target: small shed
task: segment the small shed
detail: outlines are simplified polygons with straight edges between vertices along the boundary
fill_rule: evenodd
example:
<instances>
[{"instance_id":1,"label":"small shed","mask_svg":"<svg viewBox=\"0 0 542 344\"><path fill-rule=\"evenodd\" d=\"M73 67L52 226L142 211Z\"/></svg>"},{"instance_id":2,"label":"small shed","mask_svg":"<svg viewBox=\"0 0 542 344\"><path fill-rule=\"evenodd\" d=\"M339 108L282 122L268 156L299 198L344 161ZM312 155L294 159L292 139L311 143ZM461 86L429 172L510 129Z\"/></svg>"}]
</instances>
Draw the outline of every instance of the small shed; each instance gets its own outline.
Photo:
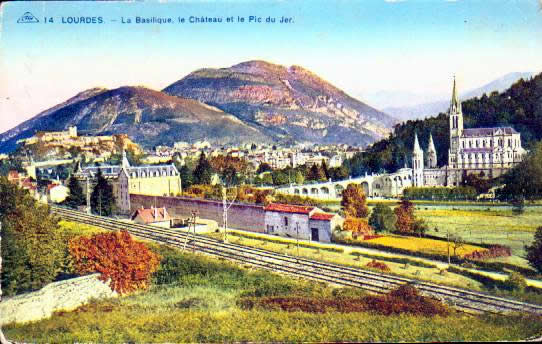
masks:
<instances>
[{"instance_id":1,"label":"small shed","mask_svg":"<svg viewBox=\"0 0 542 344\"><path fill-rule=\"evenodd\" d=\"M139 224L152 225L166 228L170 228L172 219L165 207L159 208L152 207L150 208L143 208L143 207L136 210L131 217L131 220Z\"/></svg>"}]
</instances>

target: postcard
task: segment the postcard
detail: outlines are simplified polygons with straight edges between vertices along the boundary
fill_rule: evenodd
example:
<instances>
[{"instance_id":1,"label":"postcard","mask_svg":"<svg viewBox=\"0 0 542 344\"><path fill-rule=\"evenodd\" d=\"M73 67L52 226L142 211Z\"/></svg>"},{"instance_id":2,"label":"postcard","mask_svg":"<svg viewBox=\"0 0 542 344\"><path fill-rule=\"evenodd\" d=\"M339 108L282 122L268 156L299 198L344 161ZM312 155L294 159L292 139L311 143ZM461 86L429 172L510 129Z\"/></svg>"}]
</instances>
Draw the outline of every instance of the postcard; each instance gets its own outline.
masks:
<instances>
[{"instance_id":1,"label":"postcard","mask_svg":"<svg viewBox=\"0 0 542 344\"><path fill-rule=\"evenodd\" d=\"M37 342L169 343L278 342L388 342L541 341L542 331L542 2L534 0L354 0L350 1L212 0L172 0L164 1L19 1L0 4L0 343Z\"/></svg>"}]
</instances>

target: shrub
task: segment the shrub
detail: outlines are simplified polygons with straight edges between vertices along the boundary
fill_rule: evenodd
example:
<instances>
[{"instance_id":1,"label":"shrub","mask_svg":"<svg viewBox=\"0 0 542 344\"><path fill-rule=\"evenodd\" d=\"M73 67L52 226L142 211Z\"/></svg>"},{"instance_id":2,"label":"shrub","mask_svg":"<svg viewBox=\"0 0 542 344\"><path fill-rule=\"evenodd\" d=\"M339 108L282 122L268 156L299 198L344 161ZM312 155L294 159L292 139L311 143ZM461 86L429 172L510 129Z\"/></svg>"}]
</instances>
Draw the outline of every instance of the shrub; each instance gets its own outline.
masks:
<instances>
[{"instance_id":1,"label":"shrub","mask_svg":"<svg viewBox=\"0 0 542 344\"><path fill-rule=\"evenodd\" d=\"M376 261L377 260L373 260L367 264L366 263L366 267L371 268L377 269L383 271L390 271L390 269L385 263Z\"/></svg>"},{"instance_id":2,"label":"shrub","mask_svg":"<svg viewBox=\"0 0 542 344\"><path fill-rule=\"evenodd\" d=\"M505 279L504 285L505 289L513 291L517 291L522 292L527 288L527 284L525 278L520 274L516 272L511 272L506 280Z\"/></svg>"},{"instance_id":3,"label":"shrub","mask_svg":"<svg viewBox=\"0 0 542 344\"><path fill-rule=\"evenodd\" d=\"M343 224L344 230L351 232L354 239L356 239L358 236L373 235L374 233L372 228L365 219L361 218L347 217Z\"/></svg>"},{"instance_id":4,"label":"shrub","mask_svg":"<svg viewBox=\"0 0 542 344\"><path fill-rule=\"evenodd\" d=\"M238 300L237 304L240 308L245 309L261 308L273 310L279 309L283 311L293 312L298 311L312 313L325 313L329 311L336 311L341 313L364 312L368 311L379 314L390 315L406 313L423 316L436 316L434 315L447 316L449 313L449 309L439 301L434 300L421 296L414 287L408 285L399 287L386 295L357 297L343 296L332 298L285 297L245 298Z\"/></svg>"},{"instance_id":5,"label":"shrub","mask_svg":"<svg viewBox=\"0 0 542 344\"><path fill-rule=\"evenodd\" d=\"M77 272L84 273L100 272L100 279L104 281L110 280L110 287L115 291L122 294L139 289L144 289L148 287L151 275L157 269L160 257L147 248L144 243L134 241L129 233L125 231L118 232L99 234L89 237L84 236L72 239L69 243L69 247L70 253L74 261L74 265Z\"/></svg>"},{"instance_id":6,"label":"shrub","mask_svg":"<svg viewBox=\"0 0 542 344\"><path fill-rule=\"evenodd\" d=\"M503 245L494 245L485 250L478 250L474 251L469 254L464 255L464 258L470 260L482 260L495 258L500 257L506 257L511 256L511 248Z\"/></svg>"}]
</instances>

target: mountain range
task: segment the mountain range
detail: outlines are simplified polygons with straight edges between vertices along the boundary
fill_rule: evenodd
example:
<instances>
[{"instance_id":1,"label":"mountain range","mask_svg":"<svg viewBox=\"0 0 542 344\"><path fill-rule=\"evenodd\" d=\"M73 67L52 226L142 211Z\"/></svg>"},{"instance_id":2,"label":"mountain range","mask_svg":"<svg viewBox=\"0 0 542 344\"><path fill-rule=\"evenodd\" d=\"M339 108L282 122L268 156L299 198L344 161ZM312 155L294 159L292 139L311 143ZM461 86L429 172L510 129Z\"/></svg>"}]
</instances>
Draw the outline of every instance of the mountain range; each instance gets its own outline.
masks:
<instances>
[{"instance_id":1,"label":"mountain range","mask_svg":"<svg viewBox=\"0 0 542 344\"><path fill-rule=\"evenodd\" d=\"M413 105L406 103L408 105L402 106L386 106L382 107L382 111L391 115L400 120L419 119L437 115L441 112L445 112L449 105L450 99L443 98L441 100L425 102ZM460 98L464 100L481 96L495 91L500 92L504 91L517 81L522 78L526 80L535 75L535 73L529 72L511 72L480 87L464 92L460 93ZM406 102L405 97L408 93L403 93L399 94L392 92L380 92L373 95L379 99L385 94L388 101L391 99L401 99Z\"/></svg>"},{"instance_id":2,"label":"mountain range","mask_svg":"<svg viewBox=\"0 0 542 344\"><path fill-rule=\"evenodd\" d=\"M110 90L101 88L94 88L82 92L64 102L42 112L12 129L0 135L0 153L15 150L17 140L29 137L40 131L55 131L64 130L69 126L76 125L79 132L91 135L103 135L125 133L138 143L148 148L158 145L171 145L178 140L190 142L206 139L215 144L226 145L247 142L268 142L289 143L298 142L321 143L344 143L363 146L387 136L396 122L394 118L353 98L313 73L299 66L286 67L262 61L247 61L228 68L198 70L160 91L139 87L128 86Z\"/></svg>"}]
</instances>

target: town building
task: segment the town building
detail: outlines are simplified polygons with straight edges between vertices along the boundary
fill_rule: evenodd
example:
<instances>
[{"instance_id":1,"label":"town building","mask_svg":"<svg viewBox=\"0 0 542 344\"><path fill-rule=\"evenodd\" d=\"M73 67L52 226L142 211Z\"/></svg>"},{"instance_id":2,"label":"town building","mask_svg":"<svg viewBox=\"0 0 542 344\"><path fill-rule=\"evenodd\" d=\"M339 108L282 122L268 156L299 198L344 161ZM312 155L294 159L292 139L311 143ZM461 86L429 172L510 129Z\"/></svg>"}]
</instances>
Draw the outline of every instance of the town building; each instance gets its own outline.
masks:
<instances>
[{"instance_id":1,"label":"town building","mask_svg":"<svg viewBox=\"0 0 542 344\"><path fill-rule=\"evenodd\" d=\"M88 192L91 192L96 183L96 177L99 169L104 178L109 181L112 186L116 201L116 205L119 212L127 214L130 212L130 194L137 194L155 196L171 196L180 194L182 191L180 175L174 164L164 165L155 165L131 166L126 156L124 151L121 166L106 165L98 166L90 166L78 169L74 176L81 182L84 192L87 192L87 179L91 190Z\"/></svg>"},{"instance_id":2,"label":"town building","mask_svg":"<svg viewBox=\"0 0 542 344\"><path fill-rule=\"evenodd\" d=\"M331 242L332 232L336 226L342 226L344 219L336 214L326 213L316 207L281 204L277 203L272 203L264 207L265 213L265 233L288 237L314 241Z\"/></svg>"}]
</instances>

